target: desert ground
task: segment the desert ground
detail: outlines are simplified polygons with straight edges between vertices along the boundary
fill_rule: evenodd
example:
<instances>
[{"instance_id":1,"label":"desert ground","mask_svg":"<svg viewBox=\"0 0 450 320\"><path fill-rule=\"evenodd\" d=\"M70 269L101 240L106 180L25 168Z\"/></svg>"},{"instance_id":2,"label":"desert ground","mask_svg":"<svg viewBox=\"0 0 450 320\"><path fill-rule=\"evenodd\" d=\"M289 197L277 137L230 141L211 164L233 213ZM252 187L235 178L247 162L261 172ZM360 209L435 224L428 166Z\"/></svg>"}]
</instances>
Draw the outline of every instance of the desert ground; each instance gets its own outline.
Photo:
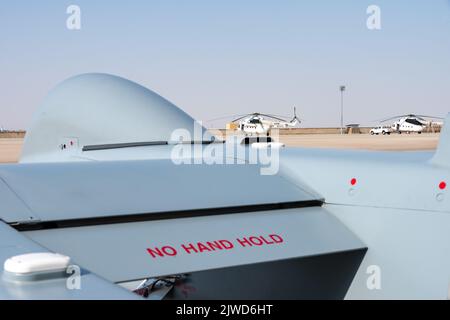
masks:
<instances>
[{"instance_id":1,"label":"desert ground","mask_svg":"<svg viewBox=\"0 0 450 320\"><path fill-rule=\"evenodd\" d=\"M4 138L0 139L0 163L8 163L15 162L19 159L21 148L23 143L23 139L21 138Z\"/></svg>"},{"instance_id":2,"label":"desert ground","mask_svg":"<svg viewBox=\"0 0 450 320\"><path fill-rule=\"evenodd\" d=\"M298 134L280 135L279 140L289 146L320 148L335 148L397 151L434 150L437 146L439 135L438 133L424 133L420 135L416 134L397 134L373 136L366 134L341 135L337 134ZM23 142L23 138L0 138L0 163L13 163L18 161Z\"/></svg>"}]
</instances>

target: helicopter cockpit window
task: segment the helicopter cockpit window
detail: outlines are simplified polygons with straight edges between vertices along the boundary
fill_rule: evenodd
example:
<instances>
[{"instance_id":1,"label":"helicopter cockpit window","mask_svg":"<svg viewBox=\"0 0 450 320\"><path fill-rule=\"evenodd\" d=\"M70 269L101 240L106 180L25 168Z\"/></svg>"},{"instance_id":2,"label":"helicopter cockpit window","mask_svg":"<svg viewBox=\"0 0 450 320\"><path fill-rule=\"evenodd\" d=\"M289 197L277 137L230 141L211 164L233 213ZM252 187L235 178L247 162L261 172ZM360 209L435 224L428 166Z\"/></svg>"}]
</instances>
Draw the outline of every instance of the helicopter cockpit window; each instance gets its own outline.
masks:
<instances>
[{"instance_id":1,"label":"helicopter cockpit window","mask_svg":"<svg viewBox=\"0 0 450 320\"><path fill-rule=\"evenodd\" d=\"M249 122L253 124L256 124L261 123L259 119L251 119Z\"/></svg>"},{"instance_id":2,"label":"helicopter cockpit window","mask_svg":"<svg viewBox=\"0 0 450 320\"><path fill-rule=\"evenodd\" d=\"M419 125L419 126L423 124L416 119L412 118L409 118L404 121L414 125Z\"/></svg>"}]
</instances>

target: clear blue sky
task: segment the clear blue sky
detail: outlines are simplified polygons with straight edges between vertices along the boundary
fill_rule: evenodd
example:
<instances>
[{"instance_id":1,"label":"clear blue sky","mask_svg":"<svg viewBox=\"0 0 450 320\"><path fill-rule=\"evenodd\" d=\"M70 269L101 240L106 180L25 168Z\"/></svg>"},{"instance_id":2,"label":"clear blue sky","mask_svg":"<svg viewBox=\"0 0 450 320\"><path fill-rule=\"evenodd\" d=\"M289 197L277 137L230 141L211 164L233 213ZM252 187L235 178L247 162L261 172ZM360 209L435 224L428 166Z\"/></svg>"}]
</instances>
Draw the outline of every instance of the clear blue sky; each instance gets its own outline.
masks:
<instances>
[{"instance_id":1,"label":"clear blue sky","mask_svg":"<svg viewBox=\"0 0 450 320\"><path fill-rule=\"evenodd\" d=\"M345 122L369 124L373 120L403 113L420 113L443 116L450 110L450 4L449 0L323 1L270 1L258 0L196 1L149 0L107 1L100 0L56 1L0 1L0 124L8 128L26 128L34 111L50 89L67 77L86 72L106 72L129 78L158 92L201 121L227 115L258 111L290 115L295 104L306 126L339 126L339 84L347 84ZM80 5L82 12L82 30L70 32L66 27L66 7L71 4ZM366 28L366 9L371 3L381 7L382 30L372 32Z\"/></svg>"}]
</instances>

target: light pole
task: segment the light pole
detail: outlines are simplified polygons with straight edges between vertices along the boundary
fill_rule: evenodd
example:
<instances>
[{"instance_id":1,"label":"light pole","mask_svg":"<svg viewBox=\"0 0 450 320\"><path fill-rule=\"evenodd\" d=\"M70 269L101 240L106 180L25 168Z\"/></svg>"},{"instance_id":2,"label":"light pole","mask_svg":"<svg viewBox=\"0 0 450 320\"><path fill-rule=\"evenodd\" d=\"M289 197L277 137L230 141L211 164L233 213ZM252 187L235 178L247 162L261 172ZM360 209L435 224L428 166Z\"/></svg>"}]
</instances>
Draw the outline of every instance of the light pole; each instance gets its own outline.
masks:
<instances>
[{"instance_id":1,"label":"light pole","mask_svg":"<svg viewBox=\"0 0 450 320\"><path fill-rule=\"evenodd\" d=\"M340 124L341 128L340 132L342 136L343 133L343 121L344 103L344 91L346 90L346 86L342 85L340 86L341 96L341 113Z\"/></svg>"}]
</instances>

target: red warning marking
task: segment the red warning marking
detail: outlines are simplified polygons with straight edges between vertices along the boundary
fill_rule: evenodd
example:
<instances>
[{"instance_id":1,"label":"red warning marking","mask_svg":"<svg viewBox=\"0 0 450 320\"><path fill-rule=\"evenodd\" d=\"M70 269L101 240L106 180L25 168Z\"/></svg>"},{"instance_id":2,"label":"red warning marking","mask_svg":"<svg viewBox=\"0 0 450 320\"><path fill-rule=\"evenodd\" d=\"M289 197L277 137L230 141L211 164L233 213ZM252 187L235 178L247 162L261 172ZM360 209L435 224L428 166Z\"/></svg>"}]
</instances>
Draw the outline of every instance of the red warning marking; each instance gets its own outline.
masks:
<instances>
[{"instance_id":1,"label":"red warning marking","mask_svg":"<svg viewBox=\"0 0 450 320\"><path fill-rule=\"evenodd\" d=\"M152 248L147 248L148 253L154 258L157 256L163 257L166 256L173 256L177 255L177 250L174 248L170 246L165 246L160 249L158 248L150 249Z\"/></svg>"},{"instance_id":2,"label":"red warning marking","mask_svg":"<svg viewBox=\"0 0 450 320\"><path fill-rule=\"evenodd\" d=\"M439 189L444 190L446 187L446 182L442 181L441 183L440 181L439 188Z\"/></svg>"},{"instance_id":3,"label":"red warning marking","mask_svg":"<svg viewBox=\"0 0 450 320\"><path fill-rule=\"evenodd\" d=\"M356 185L357 181L356 178L352 178L350 182L352 186Z\"/></svg>"},{"instance_id":4,"label":"red warning marking","mask_svg":"<svg viewBox=\"0 0 450 320\"><path fill-rule=\"evenodd\" d=\"M183 243L178 246L172 247L174 246L167 245L160 248L159 247L147 248L147 252L154 258L171 256L172 257L182 253L187 254L193 254L210 253L214 251L227 250L231 250L236 249L236 247L248 248L271 245L279 245L284 243L284 239L279 234L270 234L265 236L261 235L244 237L227 240L220 240L201 242Z\"/></svg>"}]
</instances>

